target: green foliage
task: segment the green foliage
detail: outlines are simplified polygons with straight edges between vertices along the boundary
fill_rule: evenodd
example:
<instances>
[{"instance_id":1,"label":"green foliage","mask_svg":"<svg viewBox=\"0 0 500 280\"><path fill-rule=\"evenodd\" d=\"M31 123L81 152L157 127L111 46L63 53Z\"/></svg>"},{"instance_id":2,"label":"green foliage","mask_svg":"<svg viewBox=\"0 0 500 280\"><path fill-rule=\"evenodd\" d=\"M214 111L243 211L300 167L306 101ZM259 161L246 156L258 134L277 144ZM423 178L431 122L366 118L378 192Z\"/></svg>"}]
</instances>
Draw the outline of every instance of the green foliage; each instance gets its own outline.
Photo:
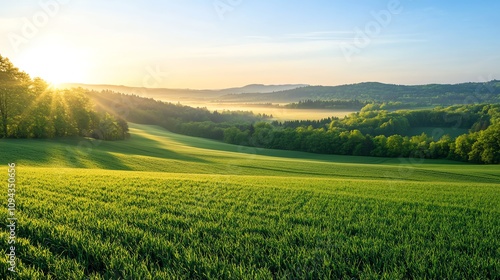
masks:
<instances>
[{"instance_id":1,"label":"green foliage","mask_svg":"<svg viewBox=\"0 0 500 280\"><path fill-rule=\"evenodd\" d=\"M348 109L359 110L365 106L367 102L363 102L356 100L331 100L327 101L321 100L315 100L307 99L309 100L300 101L297 103L291 103L284 105L285 108L296 109Z\"/></svg>"},{"instance_id":2,"label":"green foliage","mask_svg":"<svg viewBox=\"0 0 500 280\"><path fill-rule=\"evenodd\" d=\"M472 161L497 164L500 163L500 123L495 123L479 133L477 139L472 146L470 151L468 155L470 160Z\"/></svg>"},{"instance_id":3,"label":"green foliage","mask_svg":"<svg viewBox=\"0 0 500 280\"><path fill-rule=\"evenodd\" d=\"M58 90L50 87L46 82L39 78L31 79L28 75L14 67L9 60L0 56L0 138L45 138L79 136L92 136L100 139L109 140L124 139L128 134L126 123L106 113L98 114L92 108L92 104L82 89Z\"/></svg>"},{"instance_id":4,"label":"green foliage","mask_svg":"<svg viewBox=\"0 0 500 280\"><path fill-rule=\"evenodd\" d=\"M33 95L30 91L29 88L31 81L30 77L25 73L14 67L14 66L7 58L0 56L0 137L8 137L11 135L10 128L10 124L13 119L18 119L26 105L30 101L33 99Z\"/></svg>"},{"instance_id":5,"label":"green foliage","mask_svg":"<svg viewBox=\"0 0 500 280\"><path fill-rule=\"evenodd\" d=\"M457 155L461 160L465 161L469 160L469 155L472 150L473 143L474 144L477 140L477 133L473 133L469 134L465 134L460 136L455 140L454 151L455 155Z\"/></svg>"},{"instance_id":6,"label":"green foliage","mask_svg":"<svg viewBox=\"0 0 500 280\"><path fill-rule=\"evenodd\" d=\"M496 151L498 146L497 138L499 129L497 125L490 125L479 132L474 132L474 127L481 123L498 123L498 111L499 105L471 105L455 106L430 110L423 110L388 112L380 109L379 105L368 104L358 113L354 113L343 119L327 119L319 121L302 121L272 122L272 125L267 124L264 131L253 135L245 128L239 129L234 127L224 131L225 136L224 140L228 143L278 149L293 150L318 153L388 157L401 157L454 159L482 163L498 163L498 155ZM457 136L467 131L466 127L471 128L471 133ZM423 128L421 124L432 126ZM418 131L418 135L411 135ZM258 125L263 126L265 122Z\"/></svg>"}]
</instances>

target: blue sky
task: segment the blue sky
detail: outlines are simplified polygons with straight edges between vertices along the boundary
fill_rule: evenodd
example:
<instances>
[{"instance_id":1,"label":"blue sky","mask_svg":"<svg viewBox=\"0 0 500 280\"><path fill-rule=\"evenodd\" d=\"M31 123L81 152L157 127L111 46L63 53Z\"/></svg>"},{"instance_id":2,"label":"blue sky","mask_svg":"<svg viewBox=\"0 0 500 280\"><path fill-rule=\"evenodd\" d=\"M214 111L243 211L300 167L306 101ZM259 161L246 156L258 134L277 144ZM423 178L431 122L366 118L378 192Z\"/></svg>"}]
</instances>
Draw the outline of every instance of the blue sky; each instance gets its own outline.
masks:
<instances>
[{"instance_id":1,"label":"blue sky","mask_svg":"<svg viewBox=\"0 0 500 280\"><path fill-rule=\"evenodd\" d=\"M209 0L126 1L110 0L44 0L36 1L20 0L0 4L0 54L8 57L20 68L33 76L39 76L51 82L75 82L175 88L222 88L255 83L274 84L297 83L332 85L370 81L403 84L453 83L470 81L474 82L500 78L500 19L497 15L500 8L500 2L392 0L359 1Z\"/></svg>"}]
</instances>

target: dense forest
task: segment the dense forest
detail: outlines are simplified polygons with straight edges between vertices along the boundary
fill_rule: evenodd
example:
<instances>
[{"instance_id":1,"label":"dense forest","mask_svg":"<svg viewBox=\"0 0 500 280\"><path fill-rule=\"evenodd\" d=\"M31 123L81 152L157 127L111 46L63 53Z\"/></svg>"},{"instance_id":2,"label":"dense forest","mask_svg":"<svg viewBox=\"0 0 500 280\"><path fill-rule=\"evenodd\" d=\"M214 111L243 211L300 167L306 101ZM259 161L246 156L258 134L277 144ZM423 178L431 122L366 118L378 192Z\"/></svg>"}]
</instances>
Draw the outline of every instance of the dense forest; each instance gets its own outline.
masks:
<instances>
[{"instance_id":1,"label":"dense forest","mask_svg":"<svg viewBox=\"0 0 500 280\"><path fill-rule=\"evenodd\" d=\"M126 121L106 112L98 112L93 109L93 105L83 89L74 89L58 90L50 87L46 82L39 78L31 79L29 75L19 70L6 58L0 56L0 138L47 138L77 136L91 137L106 140L114 140L123 139L128 136L128 126Z\"/></svg>"},{"instance_id":2,"label":"dense forest","mask_svg":"<svg viewBox=\"0 0 500 280\"><path fill-rule=\"evenodd\" d=\"M296 103L291 103L284 105L285 108L294 109L342 109L359 110L369 103L368 102L364 102L357 100L331 100L327 101L306 99L308 100L302 100Z\"/></svg>"},{"instance_id":3,"label":"dense forest","mask_svg":"<svg viewBox=\"0 0 500 280\"><path fill-rule=\"evenodd\" d=\"M369 104L373 104L374 102L354 100L314 100L308 99L297 102L284 105L282 106L289 109L317 109L354 110L359 110ZM380 109L385 110L390 110L408 108L423 107L427 106L425 104L394 102L390 101L388 102L383 102L379 104Z\"/></svg>"},{"instance_id":4,"label":"dense forest","mask_svg":"<svg viewBox=\"0 0 500 280\"><path fill-rule=\"evenodd\" d=\"M383 110L374 105L367 105L358 113L354 113L343 119L334 118L321 121L311 121L273 122L260 122L245 129L230 128L225 130L224 141L229 143L267 148L291 150L319 153L349 155L388 157L400 157L439 158L473 162L478 163L500 163L500 105L484 105L462 105L430 110L419 110L390 112ZM404 136L411 127L434 127L435 135L422 134L415 136ZM470 132L453 138L449 135L443 133L443 128L457 129L466 127Z\"/></svg>"}]
</instances>

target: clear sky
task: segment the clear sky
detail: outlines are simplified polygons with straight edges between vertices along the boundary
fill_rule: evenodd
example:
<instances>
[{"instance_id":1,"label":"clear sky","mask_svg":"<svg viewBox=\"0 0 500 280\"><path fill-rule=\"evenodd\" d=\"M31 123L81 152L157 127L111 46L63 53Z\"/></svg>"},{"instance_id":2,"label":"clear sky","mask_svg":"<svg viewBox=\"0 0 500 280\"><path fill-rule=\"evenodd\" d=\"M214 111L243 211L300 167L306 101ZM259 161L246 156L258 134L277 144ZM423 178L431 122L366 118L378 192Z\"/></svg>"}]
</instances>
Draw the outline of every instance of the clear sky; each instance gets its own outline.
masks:
<instances>
[{"instance_id":1,"label":"clear sky","mask_svg":"<svg viewBox=\"0 0 500 280\"><path fill-rule=\"evenodd\" d=\"M178 88L224 88L254 83L273 84L298 83L333 85L371 81L401 84L451 83L483 81L500 78L500 1L362 0L358 1L238 0L21 0L17 1L3 1L0 5L0 54L9 58L14 64L34 77L39 76L53 83L68 82Z\"/></svg>"}]
</instances>

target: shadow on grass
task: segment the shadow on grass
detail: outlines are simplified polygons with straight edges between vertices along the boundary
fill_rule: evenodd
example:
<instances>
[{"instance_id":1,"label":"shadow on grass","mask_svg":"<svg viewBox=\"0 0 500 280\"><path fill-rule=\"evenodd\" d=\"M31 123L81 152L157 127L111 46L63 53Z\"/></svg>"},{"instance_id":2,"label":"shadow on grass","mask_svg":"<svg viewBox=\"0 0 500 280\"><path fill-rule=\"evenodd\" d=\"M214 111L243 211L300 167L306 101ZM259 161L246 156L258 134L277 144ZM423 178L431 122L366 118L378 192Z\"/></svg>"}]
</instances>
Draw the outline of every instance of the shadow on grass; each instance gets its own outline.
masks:
<instances>
[{"instance_id":1,"label":"shadow on grass","mask_svg":"<svg viewBox=\"0 0 500 280\"><path fill-rule=\"evenodd\" d=\"M0 139L0 159L2 164L8 162L26 162L35 163L36 165L49 164L55 156L56 148L56 144L54 141L29 139Z\"/></svg>"},{"instance_id":2,"label":"shadow on grass","mask_svg":"<svg viewBox=\"0 0 500 280\"><path fill-rule=\"evenodd\" d=\"M178 160L199 163L209 163L211 162L199 157L190 156L185 154L178 153L170 149L165 148L165 144L159 141L136 134L132 134L130 139L118 141L102 141L100 145L96 149L113 153L120 153L126 155L137 155L157 158Z\"/></svg>"},{"instance_id":3,"label":"shadow on grass","mask_svg":"<svg viewBox=\"0 0 500 280\"><path fill-rule=\"evenodd\" d=\"M165 148L165 144L159 141L136 134L133 134L130 139L115 141L103 141L87 138L76 137L52 139L0 139L0 163L5 165L10 162L25 164L42 167L52 167L57 166L77 168L97 168L117 170L134 170L121 159L122 158L114 154L120 154L132 156L136 155L143 156L166 159L170 159L200 163L211 163L208 161L200 158L178 153L172 150Z\"/></svg>"},{"instance_id":4,"label":"shadow on grass","mask_svg":"<svg viewBox=\"0 0 500 280\"><path fill-rule=\"evenodd\" d=\"M164 137L194 148L237 153L242 154L257 155L266 156L289 159L308 160L327 162L354 164L371 164L376 165L380 164L391 165L400 165L409 162L417 161L421 164L440 164L444 163L448 165L462 165L465 163L441 159L427 159L423 161L419 159L403 158L372 157L364 156L341 155L333 154L320 154L298 151L272 149L225 143L220 141L197 137L183 135L171 132L159 126L153 125L146 125L129 123L130 128L145 131L149 134L159 137ZM133 133L133 137L138 137L139 135Z\"/></svg>"},{"instance_id":5,"label":"shadow on grass","mask_svg":"<svg viewBox=\"0 0 500 280\"><path fill-rule=\"evenodd\" d=\"M98 168L124 170L131 170L119 158L109 153L100 151L94 148L89 140L82 138L67 138L65 139L4 139L0 140L0 155L1 163L13 162L22 164L26 164L43 167L47 167L60 166L74 168Z\"/></svg>"}]
</instances>

